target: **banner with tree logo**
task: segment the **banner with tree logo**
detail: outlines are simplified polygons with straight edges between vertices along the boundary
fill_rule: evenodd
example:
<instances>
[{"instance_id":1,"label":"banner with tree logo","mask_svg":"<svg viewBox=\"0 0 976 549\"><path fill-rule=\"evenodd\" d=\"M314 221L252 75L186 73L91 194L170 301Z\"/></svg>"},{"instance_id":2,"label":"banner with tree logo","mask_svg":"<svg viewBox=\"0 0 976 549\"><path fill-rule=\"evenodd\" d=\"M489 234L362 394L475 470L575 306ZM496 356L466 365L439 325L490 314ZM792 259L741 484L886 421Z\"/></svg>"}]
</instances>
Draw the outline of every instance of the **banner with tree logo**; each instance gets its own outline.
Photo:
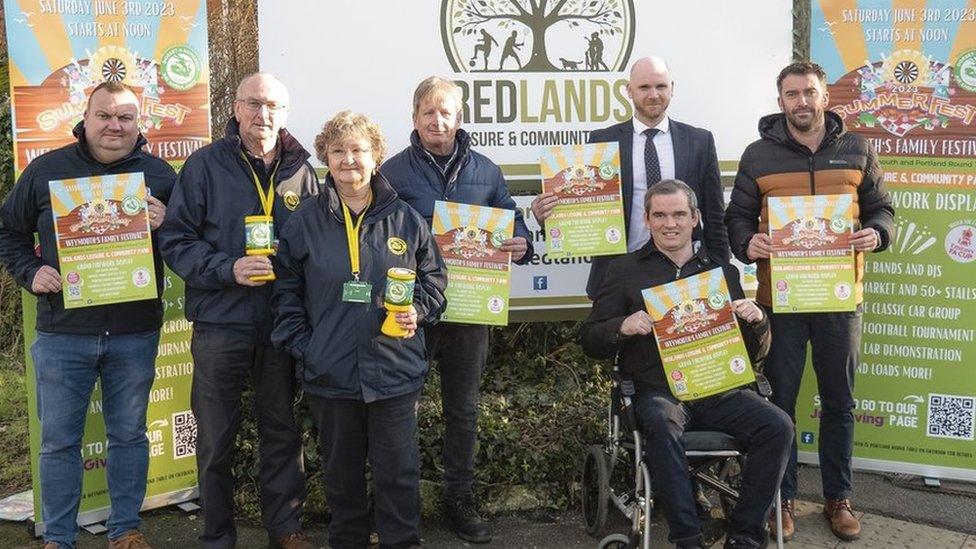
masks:
<instances>
[{"instance_id":1,"label":"banner with tree logo","mask_svg":"<svg viewBox=\"0 0 976 549\"><path fill-rule=\"evenodd\" d=\"M632 63L651 54L666 59L671 69L676 88L667 113L670 118L712 131L721 168L730 180L743 149L756 138L756 120L777 108L774 77L790 60L792 48L792 3L784 0L651 2L634 0L438 0L430 2L391 2L387 0L293 0L277 2L258 2L260 67L279 75L289 86L292 108L288 128L302 143L310 143L339 106L366 113L382 127L392 153L408 146L413 127L411 98L418 83L432 74L453 80L463 89L462 129L470 135L472 148L498 164L513 194L540 191L539 148L586 144L591 131L630 121L635 113L626 87ZM584 290L590 258L551 255L539 228L535 238L535 253L525 265L512 266L511 309L514 318L550 318L590 307ZM348 55L320 56L311 71L306 52L353 44L376 62L358 64L350 71ZM341 12L344 24L332 26L324 36L321 22L333 19ZM349 74L340 87L333 84L336 74ZM364 40L364 29L381 40ZM717 94L716 82L730 84Z\"/></svg>"},{"instance_id":2,"label":"banner with tree logo","mask_svg":"<svg viewBox=\"0 0 976 549\"><path fill-rule=\"evenodd\" d=\"M950 0L899 2L875 0L822 0L812 2L811 57L827 71L830 109L842 116L848 129L866 137L877 150L896 209L896 229L887 252L868 254L864 286L863 335L855 395L855 466L938 477L976 480L976 441L973 436L976 411L976 291L976 125L976 9L970 1ZM812 374L807 376L798 401L797 428L801 458L815 461L821 407Z\"/></svg>"}]
</instances>

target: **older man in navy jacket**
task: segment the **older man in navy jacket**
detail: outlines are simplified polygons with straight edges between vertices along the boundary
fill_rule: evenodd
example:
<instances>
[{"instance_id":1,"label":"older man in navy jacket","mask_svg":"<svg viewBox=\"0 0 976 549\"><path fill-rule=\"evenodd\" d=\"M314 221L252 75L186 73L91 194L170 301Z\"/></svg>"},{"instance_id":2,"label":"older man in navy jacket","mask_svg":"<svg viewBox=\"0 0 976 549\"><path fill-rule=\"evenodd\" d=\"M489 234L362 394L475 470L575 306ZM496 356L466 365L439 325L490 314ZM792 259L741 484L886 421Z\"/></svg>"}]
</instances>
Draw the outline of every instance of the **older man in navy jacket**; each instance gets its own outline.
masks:
<instances>
[{"instance_id":1,"label":"older man in navy jacket","mask_svg":"<svg viewBox=\"0 0 976 549\"><path fill-rule=\"evenodd\" d=\"M434 202L439 200L516 210L514 237L505 241L500 249L512 252L512 259L519 264L525 264L533 255L530 233L508 190L499 167L486 157L472 150L469 135L460 128L462 120L462 91L454 82L437 77L429 77L419 84L414 94L414 129L409 146L386 162L381 169L399 195L430 222L433 216ZM441 375L442 399L446 424L444 447L444 492L448 522L458 536L469 542L485 543L491 540L491 532L478 516L473 494L474 465L480 378L487 358L488 326L442 323L427 329L428 356L437 362Z\"/></svg>"}]
</instances>

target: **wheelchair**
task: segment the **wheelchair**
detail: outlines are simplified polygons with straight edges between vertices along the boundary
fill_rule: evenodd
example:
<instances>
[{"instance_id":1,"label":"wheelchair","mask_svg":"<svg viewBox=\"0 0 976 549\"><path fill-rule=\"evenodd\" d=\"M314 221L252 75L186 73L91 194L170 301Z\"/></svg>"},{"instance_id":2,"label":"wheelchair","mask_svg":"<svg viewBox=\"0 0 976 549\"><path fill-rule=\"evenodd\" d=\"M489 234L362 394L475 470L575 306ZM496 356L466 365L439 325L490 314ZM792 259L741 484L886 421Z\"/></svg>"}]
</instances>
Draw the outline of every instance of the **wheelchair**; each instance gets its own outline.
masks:
<instances>
[{"instance_id":1,"label":"wheelchair","mask_svg":"<svg viewBox=\"0 0 976 549\"><path fill-rule=\"evenodd\" d=\"M651 549L651 514L654 504L650 473L643 456L642 440L632 403L635 388L633 381L622 376L615 364L612 375L613 387L607 418L607 428L604 443L589 446L584 459L581 498L582 514L587 533L598 538L604 533L611 504L621 512L630 525L629 534L609 534L600 540L598 549ZM714 431L686 431L683 436L690 478L717 494L724 516L729 517L738 499L741 474L745 457L745 448L731 435ZM781 498L777 490L776 499L777 548L782 549ZM756 372L758 392L767 397L771 392L768 383L760 372Z\"/></svg>"}]
</instances>

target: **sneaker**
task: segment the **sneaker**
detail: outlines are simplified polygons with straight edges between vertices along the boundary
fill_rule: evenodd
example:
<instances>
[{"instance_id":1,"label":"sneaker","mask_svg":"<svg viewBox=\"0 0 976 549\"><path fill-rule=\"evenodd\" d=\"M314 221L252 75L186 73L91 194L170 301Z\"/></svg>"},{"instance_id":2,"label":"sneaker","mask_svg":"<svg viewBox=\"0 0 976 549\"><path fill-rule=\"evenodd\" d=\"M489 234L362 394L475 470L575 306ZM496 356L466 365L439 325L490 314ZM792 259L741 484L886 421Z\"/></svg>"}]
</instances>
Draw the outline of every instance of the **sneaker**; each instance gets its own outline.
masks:
<instances>
[{"instance_id":1,"label":"sneaker","mask_svg":"<svg viewBox=\"0 0 976 549\"><path fill-rule=\"evenodd\" d=\"M859 536L861 528L858 520L854 514L849 499L827 499L825 503L823 512L825 517L829 522L832 533L841 540L850 541L857 539Z\"/></svg>"},{"instance_id":2,"label":"sneaker","mask_svg":"<svg viewBox=\"0 0 976 549\"><path fill-rule=\"evenodd\" d=\"M137 530L129 530L119 537L113 540L109 540L108 545L109 549L152 549L152 547L142 533Z\"/></svg>"},{"instance_id":3,"label":"sneaker","mask_svg":"<svg viewBox=\"0 0 976 549\"><path fill-rule=\"evenodd\" d=\"M761 549L765 547L765 542L756 542L750 539L735 537L728 537L723 545L724 549Z\"/></svg>"},{"instance_id":4,"label":"sneaker","mask_svg":"<svg viewBox=\"0 0 976 549\"><path fill-rule=\"evenodd\" d=\"M461 496L447 497L445 504L445 516L449 526L460 539L473 543L489 543L492 538L491 532L486 523L483 522L478 513L473 494L466 494Z\"/></svg>"},{"instance_id":5,"label":"sneaker","mask_svg":"<svg viewBox=\"0 0 976 549\"><path fill-rule=\"evenodd\" d=\"M60 546L55 542L51 541L53 542L45 542L42 549L59 549Z\"/></svg>"},{"instance_id":6,"label":"sneaker","mask_svg":"<svg viewBox=\"0 0 976 549\"><path fill-rule=\"evenodd\" d=\"M792 540L795 532L795 501L791 499L789 500L782 500L782 538L784 542ZM770 510L768 521L768 527L770 538L775 541L777 537L776 526L776 509L775 506Z\"/></svg>"},{"instance_id":7,"label":"sneaker","mask_svg":"<svg viewBox=\"0 0 976 549\"><path fill-rule=\"evenodd\" d=\"M310 541L309 543L307 536L301 530L281 537L276 540L278 549L314 549L315 547Z\"/></svg>"}]
</instances>

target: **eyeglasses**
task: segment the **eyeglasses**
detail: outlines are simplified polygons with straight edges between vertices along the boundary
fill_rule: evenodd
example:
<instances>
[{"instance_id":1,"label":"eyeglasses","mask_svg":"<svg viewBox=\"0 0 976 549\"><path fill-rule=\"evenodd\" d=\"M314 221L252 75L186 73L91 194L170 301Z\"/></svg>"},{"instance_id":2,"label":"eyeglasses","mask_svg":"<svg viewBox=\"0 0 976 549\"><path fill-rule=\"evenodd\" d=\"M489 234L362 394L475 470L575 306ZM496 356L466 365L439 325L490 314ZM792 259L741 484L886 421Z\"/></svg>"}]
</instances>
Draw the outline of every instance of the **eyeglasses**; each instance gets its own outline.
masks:
<instances>
[{"instance_id":1,"label":"eyeglasses","mask_svg":"<svg viewBox=\"0 0 976 549\"><path fill-rule=\"evenodd\" d=\"M287 105L280 104L272 102L265 102L253 99L236 99L235 102L241 102L247 111L255 113L259 112L262 107L266 107L270 115L273 115L281 113L288 109Z\"/></svg>"},{"instance_id":2,"label":"eyeglasses","mask_svg":"<svg viewBox=\"0 0 976 549\"><path fill-rule=\"evenodd\" d=\"M351 154L353 156L359 158L372 154L372 148L354 147L349 148L337 147L327 149L327 154L330 156L341 159L346 157Z\"/></svg>"}]
</instances>

